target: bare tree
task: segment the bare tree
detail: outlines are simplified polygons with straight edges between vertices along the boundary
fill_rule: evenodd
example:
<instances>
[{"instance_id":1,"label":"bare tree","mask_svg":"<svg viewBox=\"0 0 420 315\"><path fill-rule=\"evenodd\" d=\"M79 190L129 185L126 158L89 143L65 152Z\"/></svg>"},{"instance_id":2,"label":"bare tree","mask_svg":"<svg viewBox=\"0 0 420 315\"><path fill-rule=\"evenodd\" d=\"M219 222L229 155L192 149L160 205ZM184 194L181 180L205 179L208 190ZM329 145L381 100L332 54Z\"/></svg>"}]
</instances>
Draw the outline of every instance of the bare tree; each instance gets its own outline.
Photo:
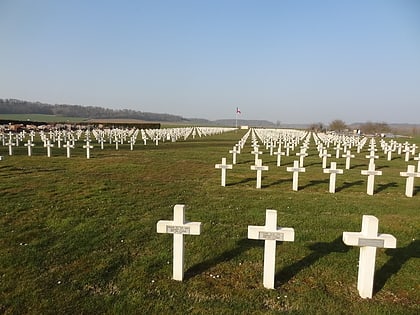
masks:
<instances>
[{"instance_id":1,"label":"bare tree","mask_svg":"<svg viewBox=\"0 0 420 315\"><path fill-rule=\"evenodd\" d=\"M347 130L345 129L349 129L348 128L346 124L343 120L338 119L334 119L329 125L329 129L337 132L341 132Z\"/></svg>"}]
</instances>

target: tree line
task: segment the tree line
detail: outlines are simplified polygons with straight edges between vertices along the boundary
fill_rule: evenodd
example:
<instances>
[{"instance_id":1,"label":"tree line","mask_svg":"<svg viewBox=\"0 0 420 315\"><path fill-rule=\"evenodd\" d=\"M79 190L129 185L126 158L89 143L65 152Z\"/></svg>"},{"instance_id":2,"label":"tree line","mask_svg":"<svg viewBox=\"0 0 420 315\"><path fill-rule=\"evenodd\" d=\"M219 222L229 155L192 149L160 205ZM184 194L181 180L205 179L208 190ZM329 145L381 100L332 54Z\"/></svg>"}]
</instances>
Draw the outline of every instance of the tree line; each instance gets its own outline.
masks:
<instances>
[{"instance_id":1,"label":"tree line","mask_svg":"<svg viewBox=\"0 0 420 315\"><path fill-rule=\"evenodd\" d=\"M145 112L126 109L117 110L93 106L70 105L62 104L55 104L55 105L38 102L34 102L12 99L0 99L0 114L38 114L85 118L92 119L136 119L148 121L184 122L188 122L188 119L176 115L156 113Z\"/></svg>"}]
</instances>

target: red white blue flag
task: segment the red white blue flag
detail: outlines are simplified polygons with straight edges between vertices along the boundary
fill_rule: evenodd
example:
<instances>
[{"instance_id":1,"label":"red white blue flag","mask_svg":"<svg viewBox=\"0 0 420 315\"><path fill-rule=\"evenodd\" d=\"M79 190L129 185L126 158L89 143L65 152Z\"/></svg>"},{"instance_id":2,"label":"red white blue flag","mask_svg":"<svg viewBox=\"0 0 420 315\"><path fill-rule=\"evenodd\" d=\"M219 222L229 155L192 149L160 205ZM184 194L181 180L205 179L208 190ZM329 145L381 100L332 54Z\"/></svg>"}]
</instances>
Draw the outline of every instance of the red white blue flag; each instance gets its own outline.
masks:
<instances>
[{"instance_id":1,"label":"red white blue flag","mask_svg":"<svg viewBox=\"0 0 420 315\"><path fill-rule=\"evenodd\" d=\"M236 113L239 114L241 114L241 112L238 106L236 109Z\"/></svg>"}]
</instances>

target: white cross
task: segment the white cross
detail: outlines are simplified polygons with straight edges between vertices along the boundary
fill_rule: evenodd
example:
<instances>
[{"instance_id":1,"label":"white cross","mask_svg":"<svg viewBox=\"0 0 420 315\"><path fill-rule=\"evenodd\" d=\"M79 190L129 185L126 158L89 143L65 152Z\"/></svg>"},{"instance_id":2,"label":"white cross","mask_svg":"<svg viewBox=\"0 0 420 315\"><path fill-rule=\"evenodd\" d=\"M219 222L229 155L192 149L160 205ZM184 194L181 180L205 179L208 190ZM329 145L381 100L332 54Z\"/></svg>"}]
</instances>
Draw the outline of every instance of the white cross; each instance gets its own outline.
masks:
<instances>
[{"instance_id":1,"label":"white cross","mask_svg":"<svg viewBox=\"0 0 420 315\"><path fill-rule=\"evenodd\" d=\"M135 144L135 142L136 142L134 137L131 137L129 141L130 145L130 149L132 152Z\"/></svg>"},{"instance_id":2,"label":"white cross","mask_svg":"<svg viewBox=\"0 0 420 315\"><path fill-rule=\"evenodd\" d=\"M252 153L250 154L254 154L255 156L255 165L257 165L257 162L259 154L263 154L262 153L261 151L258 151L258 146L254 146L254 150L250 152Z\"/></svg>"},{"instance_id":3,"label":"white cross","mask_svg":"<svg viewBox=\"0 0 420 315\"><path fill-rule=\"evenodd\" d=\"M408 165L407 167L407 171L405 172L400 172L400 176L404 176L407 177L406 182L406 189L405 194L407 197L411 197L413 196L414 186L414 178L416 177L420 177L420 172L415 172L415 166L413 165Z\"/></svg>"},{"instance_id":4,"label":"white cross","mask_svg":"<svg viewBox=\"0 0 420 315\"><path fill-rule=\"evenodd\" d=\"M16 144L12 142L12 139L10 135L9 140L9 142L5 144L8 145L9 149L9 154L10 156L13 155L13 151L12 147L16 145Z\"/></svg>"},{"instance_id":5,"label":"white cross","mask_svg":"<svg viewBox=\"0 0 420 315\"><path fill-rule=\"evenodd\" d=\"M336 169L336 162L331 162L331 166L330 169L323 169L323 172L326 173L330 173L329 192L331 193L335 193L336 179L336 174L343 174L343 170L341 169Z\"/></svg>"},{"instance_id":6,"label":"white cross","mask_svg":"<svg viewBox=\"0 0 420 315\"><path fill-rule=\"evenodd\" d=\"M414 157L414 160L418 161L417 170L417 172L420 172L420 152L417 157Z\"/></svg>"},{"instance_id":7,"label":"white cross","mask_svg":"<svg viewBox=\"0 0 420 315\"><path fill-rule=\"evenodd\" d=\"M257 179L256 188L259 189L261 188L261 183L262 171L266 171L270 168L267 166L263 166L262 164L262 160L257 158L256 165L254 165L250 166L251 170L256 170L257 172Z\"/></svg>"},{"instance_id":8,"label":"white cross","mask_svg":"<svg viewBox=\"0 0 420 315\"><path fill-rule=\"evenodd\" d=\"M367 194L369 195L373 195L374 191L374 179L376 175L382 175L382 171L376 171L375 168L375 164L373 163L369 163L369 167L368 170L362 170L361 173L363 175L368 175L367 190Z\"/></svg>"},{"instance_id":9,"label":"white cross","mask_svg":"<svg viewBox=\"0 0 420 315\"><path fill-rule=\"evenodd\" d=\"M226 164L226 158L222 158L222 163L220 164L216 164L215 167L217 169L221 169L221 186L225 187L226 185L226 175L227 169L232 169L233 166L231 165Z\"/></svg>"},{"instance_id":10,"label":"white cross","mask_svg":"<svg viewBox=\"0 0 420 315\"><path fill-rule=\"evenodd\" d=\"M29 141L25 144L23 145L26 146L27 146L28 152L28 156L31 156L32 154L32 148L34 145L31 140L27 140Z\"/></svg>"},{"instance_id":11,"label":"white cross","mask_svg":"<svg viewBox=\"0 0 420 315\"><path fill-rule=\"evenodd\" d=\"M86 155L87 159L90 159L90 149L94 148L93 147L91 144L90 146L90 142L88 138L86 141L86 145L82 145L84 146L82 147L86 149Z\"/></svg>"},{"instance_id":12,"label":"white cross","mask_svg":"<svg viewBox=\"0 0 420 315\"><path fill-rule=\"evenodd\" d=\"M189 235L200 235L201 231L201 222L185 222L185 205L178 204L174 206L174 221L161 220L157 222L157 233L165 233L174 234L173 243L173 279L175 280L182 281L184 273L183 269L184 261L184 242L183 238L184 234Z\"/></svg>"},{"instance_id":13,"label":"white cross","mask_svg":"<svg viewBox=\"0 0 420 315\"><path fill-rule=\"evenodd\" d=\"M375 155L374 151L370 151L370 154L365 157L368 158L370 160L369 163L374 163L374 160L379 158L379 156Z\"/></svg>"},{"instance_id":14,"label":"white cross","mask_svg":"<svg viewBox=\"0 0 420 315\"><path fill-rule=\"evenodd\" d=\"M343 154L342 157L345 158L346 158L346 163L345 167L346 169L350 169L350 162L351 158L354 158L355 156L356 155L352 155L350 150L347 150L346 154Z\"/></svg>"},{"instance_id":15,"label":"white cross","mask_svg":"<svg viewBox=\"0 0 420 315\"><path fill-rule=\"evenodd\" d=\"M286 152L281 152L281 145L279 145L277 152L274 152L274 155L277 155L277 165L278 167L281 166L281 156L286 154L284 153Z\"/></svg>"},{"instance_id":16,"label":"white cross","mask_svg":"<svg viewBox=\"0 0 420 315\"><path fill-rule=\"evenodd\" d=\"M307 154L305 149L301 149L299 153L295 153L297 154L295 155L299 157L299 166L302 167L303 167L303 162L305 157L309 155Z\"/></svg>"},{"instance_id":17,"label":"white cross","mask_svg":"<svg viewBox=\"0 0 420 315\"><path fill-rule=\"evenodd\" d=\"M340 155L340 151L341 149L340 144L339 142L335 148L336 150L336 159L338 159Z\"/></svg>"},{"instance_id":18,"label":"white cross","mask_svg":"<svg viewBox=\"0 0 420 315\"><path fill-rule=\"evenodd\" d=\"M46 142L45 146L47 149L47 157L51 157L51 148L55 146L49 141L51 140L47 139Z\"/></svg>"},{"instance_id":19,"label":"white cross","mask_svg":"<svg viewBox=\"0 0 420 315\"><path fill-rule=\"evenodd\" d=\"M295 159L293 167L288 167L285 169L289 172L293 172L293 180L292 187L293 191L298 191L298 184L299 172L304 172L307 170L304 168L300 168L299 165L299 161L296 161Z\"/></svg>"},{"instance_id":20,"label":"white cross","mask_svg":"<svg viewBox=\"0 0 420 315\"><path fill-rule=\"evenodd\" d=\"M240 151L240 149L238 152L237 147L238 146L234 145L232 150L229 150L229 153L232 153L232 164L236 164L236 155L241 152Z\"/></svg>"},{"instance_id":21,"label":"white cross","mask_svg":"<svg viewBox=\"0 0 420 315\"><path fill-rule=\"evenodd\" d=\"M250 239L265 240L264 249L264 259L263 286L269 289L274 289L275 271L276 245L276 241L285 241L294 242L294 228L285 228L277 227L277 211L268 209L266 211L266 218L264 226L248 226L248 238Z\"/></svg>"},{"instance_id":22,"label":"white cross","mask_svg":"<svg viewBox=\"0 0 420 315\"><path fill-rule=\"evenodd\" d=\"M349 246L356 246L360 247L358 279L357 287L360 295L363 298L372 298L373 285L375 268L376 248L396 248L396 239L394 236L387 234L378 234L378 220L376 217L369 215L363 215L361 232L343 232L343 242Z\"/></svg>"},{"instance_id":23,"label":"white cross","mask_svg":"<svg viewBox=\"0 0 420 315\"><path fill-rule=\"evenodd\" d=\"M67 156L67 158L70 158L71 155L70 150L72 148L74 148L74 145L70 144L70 141L67 141L65 145L62 146L66 148Z\"/></svg>"},{"instance_id":24,"label":"white cross","mask_svg":"<svg viewBox=\"0 0 420 315\"><path fill-rule=\"evenodd\" d=\"M332 154L328 154L327 149L324 149L322 154L320 154L320 157L322 157L322 168L325 169L327 165L327 158L332 156L330 155Z\"/></svg>"}]
</instances>

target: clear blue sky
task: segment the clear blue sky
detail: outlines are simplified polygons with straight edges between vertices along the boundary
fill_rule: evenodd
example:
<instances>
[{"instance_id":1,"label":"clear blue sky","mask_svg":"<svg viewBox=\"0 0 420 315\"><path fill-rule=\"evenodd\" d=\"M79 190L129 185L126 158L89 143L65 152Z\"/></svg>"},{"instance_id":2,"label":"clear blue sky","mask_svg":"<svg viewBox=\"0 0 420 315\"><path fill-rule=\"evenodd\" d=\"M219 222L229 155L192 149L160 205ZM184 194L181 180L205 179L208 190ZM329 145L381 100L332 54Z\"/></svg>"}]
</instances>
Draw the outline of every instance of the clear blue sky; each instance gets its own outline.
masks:
<instances>
[{"instance_id":1,"label":"clear blue sky","mask_svg":"<svg viewBox=\"0 0 420 315\"><path fill-rule=\"evenodd\" d=\"M295 123L329 122L339 118L348 123L368 121L420 123L420 0L370 0L292 1L175 0L171 1L39 0L0 0L0 98L12 98L56 104L75 104L129 109L211 119L234 118L237 105L242 110L242 119L266 119L274 122Z\"/></svg>"}]
</instances>

